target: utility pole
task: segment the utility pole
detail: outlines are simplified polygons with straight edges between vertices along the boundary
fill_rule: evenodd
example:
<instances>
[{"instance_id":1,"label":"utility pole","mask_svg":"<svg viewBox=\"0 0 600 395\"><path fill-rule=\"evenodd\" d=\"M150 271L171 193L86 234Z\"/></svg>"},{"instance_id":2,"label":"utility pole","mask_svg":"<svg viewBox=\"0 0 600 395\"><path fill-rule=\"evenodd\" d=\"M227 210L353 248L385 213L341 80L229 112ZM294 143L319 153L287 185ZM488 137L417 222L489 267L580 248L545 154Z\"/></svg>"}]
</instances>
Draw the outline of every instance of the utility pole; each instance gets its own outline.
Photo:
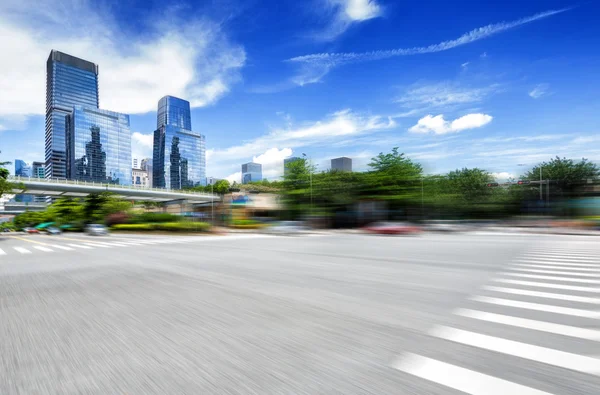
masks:
<instances>
[{"instance_id":1,"label":"utility pole","mask_svg":"<svg viewBox=\"0 0 600 395\"><path fill-rule=\"evenodd\" d=\"M211 182L211 194L212 195L211 197L211 220L213 227L215 223L214 219L214 183L212 179Z\"/></svg>"}]
</instances>

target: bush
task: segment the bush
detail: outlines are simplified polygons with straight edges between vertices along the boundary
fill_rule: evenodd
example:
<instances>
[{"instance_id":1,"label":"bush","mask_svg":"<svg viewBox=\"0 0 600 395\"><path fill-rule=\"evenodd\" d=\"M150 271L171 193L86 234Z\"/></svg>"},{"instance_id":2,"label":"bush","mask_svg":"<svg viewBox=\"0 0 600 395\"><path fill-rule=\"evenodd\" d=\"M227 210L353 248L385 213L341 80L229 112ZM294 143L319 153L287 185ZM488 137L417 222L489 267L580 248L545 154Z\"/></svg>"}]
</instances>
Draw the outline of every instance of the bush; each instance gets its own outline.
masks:
<instances>
[{"instance_id":1,"label":"bush","mask_svg":"<svg viewBox=\"0 0 600 395\"><path fill-rule=\"evenodd\" d=\"M116 230L135 231L149 231L153 230L153 228L151 224L117 224L112 226L112 229Z\"/></svg>"},{"instance_id":2,"label":"bush","mask_svg":"<svg viewBox=\"0 0 600 395\"><path fill-rule=\"evenodd\" d=\"M131 224L156 223L177 222L182 218L174 214L164 213L159 213L147 212L149 213L144 213L131 217L127 222Z\"/></svg>"},{"instance_id":3,"label":"bush","mask_svg":"<svg viewBox=\"0 0 600 395\"><path fill-rule=\"evenodd\" d=\"M181 232L200 232L207 231L210 227L209 223L201 222L169 222L165 223L158 223L152 224L148 223L144 224L119 224L112 226L112 230L129 231L158 231Z\"/></svg>"},{"instance_id":4,"label":"bush","mask_svg":"<svg viewBox=\"0 0 600 395\"><path fill-rule=\"evenodd\" d=\"M124 213L115 213L107 216L105 220L106 225L111 226L119 224L126 224L130 222L130 217L128 214Z\"/></svg>"}]
</instances>

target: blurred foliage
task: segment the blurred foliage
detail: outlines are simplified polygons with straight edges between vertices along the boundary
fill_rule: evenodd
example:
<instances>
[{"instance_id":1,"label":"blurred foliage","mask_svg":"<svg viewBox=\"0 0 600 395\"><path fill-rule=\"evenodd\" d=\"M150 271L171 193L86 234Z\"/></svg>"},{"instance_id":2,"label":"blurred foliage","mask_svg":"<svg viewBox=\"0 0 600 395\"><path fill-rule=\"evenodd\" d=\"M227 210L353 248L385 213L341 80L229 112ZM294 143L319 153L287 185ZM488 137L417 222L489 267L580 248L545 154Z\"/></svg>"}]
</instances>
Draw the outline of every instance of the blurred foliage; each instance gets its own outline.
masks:
<instances>
[{"instance_id":1,"label":"blurred foliage","mask_svg":"<svg viewBox=\"0 0 600 395\"><path fill-rule=\"evenodd\" d=\"M203 222L185 222L150 223L128 224L117 224L112 226L110 229L124 231L158 231L181 232L204 232L210 230L210 224Z\"/></svg>"}]
</instances>

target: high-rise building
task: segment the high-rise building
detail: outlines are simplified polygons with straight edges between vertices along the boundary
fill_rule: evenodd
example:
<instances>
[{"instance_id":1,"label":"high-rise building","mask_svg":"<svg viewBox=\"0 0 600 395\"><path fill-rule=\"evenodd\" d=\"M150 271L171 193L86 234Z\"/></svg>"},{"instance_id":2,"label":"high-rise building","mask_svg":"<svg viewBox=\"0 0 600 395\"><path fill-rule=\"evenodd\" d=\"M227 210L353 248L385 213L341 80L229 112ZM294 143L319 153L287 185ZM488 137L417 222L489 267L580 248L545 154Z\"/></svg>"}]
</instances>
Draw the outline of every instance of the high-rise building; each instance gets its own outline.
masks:
<instances>
[{"instance_id":1,"label":"high-rise building","mask_svg":"<svg viewBox=\"0 0 600 395\"><path fill-rule=\"evenodd\" d=\"M152 158L145 158L141 160L141 162L140 166L141 170L146 171L148 175L148 178L147 187L152 188L153 186L153 162Z\"/></svg>"},{"instance_id":2,"label":"high-rise building","mask_svg":"<svg viewBox=\"0 0 600 395\"><path fill-rule=\"evenodd\" d=\"M172 96L165 96L158 101L157 128L154 133L152 186L156 188L179 189L206 184L205 136L200 133L191 130L191 118L189 102Z\"/></svg>"},{"instance_id":3,"label":"high-rise building","mask_svg":"<svg viewBox=\"0 0 600 395\"><path fill-rule=\"evenodd\" d=\"M298 157L292 157L284 159L284 175L288 174L289 170L288 169L288 164L292 163L299 160L302 160L302 158Z\"/></svg>"},{"instance_id":4,"label":"high-rise building","mask_svg":"<svg viewBox=\"0 0 600 395\"><path fill-rule=\"evenodd\" d=\"M86 106L92 108L97 108L99 104L98 83L98 66L93 63L52 49L47 62L46 99L45 148L45 178L67 178L66 155L66 117L71 114L73 106Z\"/></svg>"},{"instance_id":5,"label":"high-rise building","mask_svg":"<svg viewBox=\"0 0 600 395\"><path fill-rule=\"evenodd\" d=\"M31 177L32 175L31 170L32 172L32 167L28 165L25 161L16 158L15 163L15 176L26 177Z\"/></svg>"},{"instance_id":6,"label":"high-rise building","mask_svg":"<svg viewBox=\"0 0 600 395\"><path fill-rule=\"evenodd\" d=\"M35 161L33 162L32 163L32 177L39 178L44 178L45 176L45 167L43 162L39 162Z\"/></svg>"},{"instance_id":7,"label":"high-rise building","mask_svg":"<svg viewBox=\"0 0 600 395\"><path fill-rule=\"evenodd\" d=\"M128 115L100 109L80 106L73 106L71 115L67 117L67 136L66 143L68 178L78 180L126 185L131 185L131 135Z\"/></svg>"},{"instance_id":8,"label":"high-rise building","mask_svg":"<svg viewBox=\"0 0 600 395\"><path fill-rule=\"evenodd\" d=\"M338 157L340 158L331 159L331 170L344 171L351 172L352 170L352 159L347 157Z\"/></svg>"},{"instance_id":9,"label":"high-rise building","mask_svg":"<svg viewBox=\"0 0 600 395\"><path fill-rule=\"evenodd\" d=\"M262 165L258 163L250 162L242 165L242 183L244 184L250 182L262 181Z\"/></svg>"},{"instance_id":10,"label":"high-rise building","mask_svg":"<svg viewBox=\"0 0 600 395\"><path fill-rule=\"evenodd\" d=\"M138 166L138 160L139 159L135 158L133 160L133 166L131 166L135 169L141 169Z\"/></svg>"}]
</instances>

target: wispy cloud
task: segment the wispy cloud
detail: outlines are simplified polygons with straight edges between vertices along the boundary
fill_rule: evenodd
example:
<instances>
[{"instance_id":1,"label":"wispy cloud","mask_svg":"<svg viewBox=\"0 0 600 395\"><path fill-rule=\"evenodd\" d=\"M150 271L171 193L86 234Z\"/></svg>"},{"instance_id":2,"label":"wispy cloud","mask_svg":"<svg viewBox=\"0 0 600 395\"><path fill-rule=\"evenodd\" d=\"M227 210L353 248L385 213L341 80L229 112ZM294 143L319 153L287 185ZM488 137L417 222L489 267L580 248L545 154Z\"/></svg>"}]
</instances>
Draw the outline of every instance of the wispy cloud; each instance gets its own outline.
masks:
<instances>
[{"instance_id":1,"label":"wispy cloud","mask_svg":"<svg viewBox=\"0 0 600 395\"><path fill-rule=\"evenodd\" d=\"M111 10L89 0L63 0L59 2L37 0L3 0L0 4L0 51L4 55L0 67L0 116L19 114L44 114L45 62L52 48L98 63L100 70L100 104L103 108L129 113L142 113L156 109L158 99L166 94L184 97L195 107L205 106L220 100L241 77L240 70L245 65L246 55L243 47L230 41L222 25L206 18L186 15L184 23L179 11L165 12L159 17L142 23L144 35L137 35L119 25Z\"/></svg>"},{"instance_id":2,"label":"wispy cloud","mask_svg":"<svg viewBox=\"0 0 600 395\"><path fill-rule=\"evenodd\" d=\"M287 60L302 66L299 75L295 80L300 85L317 82L325 75L334 68L345 64L378 60L396 57L441 52L474 42L522 25L546 18L566 11L571 8L552 10L547 11L513 21L487 25L470 31L455 39L449 40L423 47L404 48L357 53L353 52L341 53L321 53L299 56Z\"/></svg>"},{"instance_id":3,"label":"wispy cloud","mask_svg":"<svg viewBox=\"0 0 600 395\"><path fill-rule=\"evenodd\" d=\"M542 83L537 85L528 93L530 97L534 98L532 99L537 99L548 94L549 86L550 85L546 83Z\"/></svg>"},{"instance_id":4,"label":"wispy cloud","mask_svg":"<svg viewBox=\"0 0 600 395\"><path fill-rule=\"evenodd\" d=\"M329 19L325 28L312 34L313 38L319 41L331 41L337 38L353 25L375 18L380 17L383 13L383 8L378 4L376 0L321 0L316 4L320 4L317 11L321 15L325 9L329 11Z\"/></svg>"},{"instance_id":5,"label":"wispy cloud","mask_svg":"<svg viewBox=\"0 0 600 395\"><path fill-rule=\"evenodd\" d=\"M415 133L424 133L445 134L459 132L464 130L482 127L492 121L493 117L489 115L480 113L474 113L472 114L468 114L452 121L445 120L442 114L436 116L428 115L420 119L417 124L410 128L409 131Z\"/></svg>"},{"instance_id":6,"label":"wispy cloud","mask_svg":"<svg viewBox=\"0 0 600 395\"><path fill-rule=\"evenodd\" d=\"M455 82L445 81L431 84L423 83L415 84L408 88L404 94L395 101L406 108L422 108L443 107L453 105L466 104L480 102L489 95L501 90L500 84L493 84L489 86L476 88L463 86Z\"/></svg>"}]
</instances>

